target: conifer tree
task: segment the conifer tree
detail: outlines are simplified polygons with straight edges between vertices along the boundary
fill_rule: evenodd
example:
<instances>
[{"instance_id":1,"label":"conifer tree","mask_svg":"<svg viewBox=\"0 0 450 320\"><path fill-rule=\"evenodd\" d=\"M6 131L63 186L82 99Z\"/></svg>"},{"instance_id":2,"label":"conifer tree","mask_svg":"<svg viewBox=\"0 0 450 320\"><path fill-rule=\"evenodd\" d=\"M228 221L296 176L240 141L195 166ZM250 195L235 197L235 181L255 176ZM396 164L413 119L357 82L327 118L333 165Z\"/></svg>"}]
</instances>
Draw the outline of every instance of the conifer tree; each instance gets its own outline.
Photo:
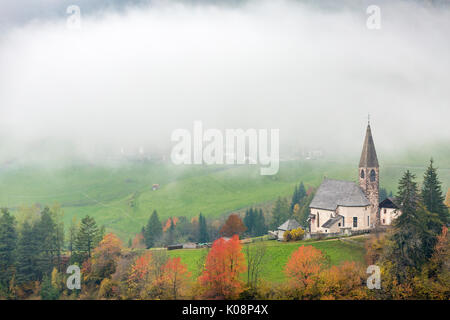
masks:
<instances>
[{"instance_id":1,"label":"conifer tree","mask_svg":"<svg viewBox=\"0 0 450 320\"><path fill-rule=\"evenodd\" d=\"M18 284L23 284L38 279L37 270L37 262L38 248L39 244L36 242L36 238L31 225L26 220L22 226L17 246L16 276L16 280Z\"/></svg>"},{"instance_id":2,"label":"conifer tree","mask_svg":"<svg viewBox=\"0 0 450 320\"><path fill-rule=\"evenodd\" d=\"M17 242L17 237L16 226L14 217L10 215L9 211L6 208L1 210L2 214L0 217L0 287L8 287L10 281L13 275L13 268L15 260L15 254Z\"/></svg>"},{"instance_id":3,"label":"conifer tree","mask_svg":"<svg viewBox=\"0 0 450 320\"><path fill-rule=\"evenodd\" d=\"M437 169L433 165L433 159L431 159L430 164L427 169L424 175L424 179L421 192L421 196L424 204L429 211L438 214L443 224L448 223L448 209L444 203L445 199L441 187L441 183L438 178Z\"/></svg>"},{"instance_id":4,"label":"conifer tree","mask_svg":"<svg viewBox=\"0 0 450 320\"><path fill-rule=\"evenodd\" d=\"M80 263L80 264L87 259L90 258L93 250L98 244L100 240L100 231L94 219L88 215L80 221L81 223L76 237L75 244L74 261Z\"/></svg>"},{"instance_id":5,"label":"conifer tree","mask_svg":"<svg viewBox=\"0 0 450 320\"><path fill-rule=\"evenodd\" d=\"M33 228L33 232L37 240L38 247L37 266L38 273L41 280L44 275L50 275L53 268L54 259L57 255L57 238L56 225L52 218L50 210L47 206L41 213L41 219L37 222Z\"/></svg>"},{"instance_id":6,"label":"conifer tree","mask_svg":"<svg viewBox=\"0 0 450 320\"><path fill-rule=\"evenodd\" d=\"M400 282L405 281L415 270L419 270L424 263L430 258L436 241L436 237L439 232L440 225L438 216L428 211L424 205L419 202L419 198L417 183L414 181L415 177L408 169L399 183L397 200L398 199L402 214L393 223L394 230L391 236L392 245L387 250L386 258L393 266L393 272Z\"/></svg>"},{"instance_id":7,"label":"conifer tree","mask_svg":"<svg viewBox=\"0 0 450 320\"><path fill-rule=\"evenodd\" d=\"M206 218L200 212L198 223L199 230L198 232L199 236L198 241L200 243L205 243L209 242L209 236L207 228Z\"/></svg>"},{"instance_id":8,"label":"conifer tree","mask_svg":"<svg viewBox=\"0 0 450 320\"><path fill-rule=\"evenodd\" d=\"M288 219L290 215L290 212L289 207L287 202L285 198L278 197L272 212L272 217L271 228L274 230Z\"/></svg>"},{"instance_id":9,"label":"conifer tree","mask_svg":"<svg viewBox=\"0 0 450 320\"><path fill-rule=\"evenodd\" d=\"M144 238L145 242L147 248L151 248L155 246L155 245L160 239L162 235L163 231L162 226L160 221L156 210L154 210L151 216L148 221L147 225L145 228Z\"/></svg>"}]
</instances>

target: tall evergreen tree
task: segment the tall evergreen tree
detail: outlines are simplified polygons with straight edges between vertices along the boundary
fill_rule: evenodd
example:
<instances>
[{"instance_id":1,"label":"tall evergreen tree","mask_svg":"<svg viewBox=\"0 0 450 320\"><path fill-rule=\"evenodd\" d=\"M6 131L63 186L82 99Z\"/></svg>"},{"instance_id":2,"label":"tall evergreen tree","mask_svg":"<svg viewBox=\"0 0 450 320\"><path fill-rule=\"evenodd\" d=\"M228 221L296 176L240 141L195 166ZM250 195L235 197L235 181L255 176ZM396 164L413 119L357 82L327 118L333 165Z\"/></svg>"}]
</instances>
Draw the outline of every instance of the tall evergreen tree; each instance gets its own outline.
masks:
<instances>
[{"instance_id":1,"label":"tall evergreen tree","mask_svg":"<svg viewBox=\"0 0 450 320\"><path fill-rule=\"evenodd\" d=\"M305 188L303 182L301 182L298 189L298 203L300 203L307 195L306 189Z\"/></svg>"},{"instance_id":2,"label":"tall evergreen tree","mask_svg":"<svg viewBox=\"0 0 450 320\"><path fill-rule=\"evenodd\" d=\"M255 217L256 215L254 226L254 234L255 236L259 236L263 235L267 233L267 227L265 222L265 218L262 209L259 209L258 213L255 208Z\"/></svg>"},{"instance_id":3,"label":"tall evergreen tree","mask_svg":"<svg viewBox=\"0 0 450 320\"><path fill-rule=\"evenodd\" d=\"M144 237L145 243L147 248L151 248L155 246L155 245L161 238L163 231L162 226L160 221L156 210L154 210L151 216L148 221L147 225L145 228Z\"/></svg>"},{"instance_id":4,"label":"tall evergreen tree","mask_svg":"<svg viewBox=\"0 0 450 320\"><path fill-rule=\"evenodd\" d=\"M82 219L80 225L76 238L75 243L74 262L82 263L82 262L91 257L91 254L93 250L98 244L100 240L100 231L96 223L95 219L88 215Z\"/></svg>"},{"instance_id":5,"label":"tall evergreen tree","mask_svg":"<svg viewBox=\"0 0 450 320\"><path fill-rule=\"evenodd\" d=\"M248 209L247 208L243 221L248 230L246 231L249 236L255 236L255 231L257 216L257 210L252 208Z\"/></svg>"},{"instance_id":6,"label":"tall evergreen tree","mask_svg":"<svg viewBox=\"0 0 450 320\"><path fill-rule=\"evenodd\" d=\"M415 176L408 170L401 179L399 183L397 200L398 199L402 214L394 221L393 225L394 229L391 238L392 245L388 248L387 255L387 260L393 265L395 274L400 282L405 281L411 273L420 268L432 254L437 235L439 232L439 220L437 215L427 211L426 207L419 202L419 197L417 184L414 180Z\"/></svg>"},{"instance_id":7,"label":"tall evergreen tree","mask_svg":"<svg viewBox=\"0 0 450 320\"><path fill-rule=\"evenodd\" d=\"M37 239L37 243L39 244L38 249L37 268L40 280L45 275L50 275L54 265L54 259L57 255L57 238L56 225L52 218L50 210L47 206L41 213L41 219L35 224L33 228L33 232Z\"/></svg>"},{"instance_id":8,"label":"tall evergreen tree","mask_svg":"<svg viewBox=\"0 0 450 320\"><path fill-rule=\"evenodd\" d=\"M10 215L9 211L6 209L2 209L2 214L0 217L0 287L7 288L11 279L13 275L13 268L15 261L15 254L17 242L17 237L16 226L14 217Z\"/></svg>"},{"instance_id":9,"label":"tall evergreen tree","mask_svg":"<svg viewBox=\"0 0 450 320\"><path fill-rule=\"evenodd\" d=\"M278 197L278 198L272 211L272 217L271 228L274 230L280 226L283 223L290 217L290 209L288 204L285 198Z\"/></svg>"},{"instance_id":10,"label":"tall evergreen tree","mask_svg":"<svg viewBox=\"0 0 450 320\"><path fill-rule=\"evenodd\" d=\"M198 241L200 243L205 243L209 242L209 236L207 228L206 218L201 213L199 214L198 227L199 228L198 233L199 236Z\"/></svg>"},{"instance_id":11,"label":"tall evergreen tree","mask_svg":"<svg viewBox=\"0 0 450 320\"><path fill-rule=\"evenodd\" d=\"M37 243L37 237L36 237L32 227L26 220L22 226L20 234L18 241L17 250L16 275L16 280L18 284L22 284L27 283L34 280L38 280L37 264L38 252L39 243Z\"/></svg>"},{"instance_id":12,"label":"tall evergreen tree","mask_svg":"<svg viewBox=\"0 0 450 320\"><path fill-rule=\"evenodd\" d=\"M427 169L424 175L424 179L421 192L421 196L424 204L429 211L438 214L443 224L447 223L449 221L448 216L448 209L444 202L445 200L441 187L441 183L438 178L437 169L433 165L433 159L431 159L430 164Z\"/></svg>"}]
</instances>

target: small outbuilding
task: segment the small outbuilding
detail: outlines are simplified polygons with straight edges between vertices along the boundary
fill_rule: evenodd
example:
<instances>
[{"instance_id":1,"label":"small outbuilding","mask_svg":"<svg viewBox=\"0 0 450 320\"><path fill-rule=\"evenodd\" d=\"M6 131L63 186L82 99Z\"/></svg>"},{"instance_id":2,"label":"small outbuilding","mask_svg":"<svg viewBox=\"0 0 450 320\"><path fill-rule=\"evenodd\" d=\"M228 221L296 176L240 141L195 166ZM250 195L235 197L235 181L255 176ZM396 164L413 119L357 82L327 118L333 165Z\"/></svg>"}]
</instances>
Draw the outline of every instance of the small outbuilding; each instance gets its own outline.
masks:
<instances>
[{"instance_id":1,"label":"small outbuilding","mask_svg":"<svg viewBox=\"0 0 450 320\"><path fill-rule=\"evenodd\" d=\"M275 231L279 241L281 241L283 240L284 232L299 228L301 227L299 223L294 219L288 219L288 220L278 227L277 231Z\"/></svg>"}]
</instances>

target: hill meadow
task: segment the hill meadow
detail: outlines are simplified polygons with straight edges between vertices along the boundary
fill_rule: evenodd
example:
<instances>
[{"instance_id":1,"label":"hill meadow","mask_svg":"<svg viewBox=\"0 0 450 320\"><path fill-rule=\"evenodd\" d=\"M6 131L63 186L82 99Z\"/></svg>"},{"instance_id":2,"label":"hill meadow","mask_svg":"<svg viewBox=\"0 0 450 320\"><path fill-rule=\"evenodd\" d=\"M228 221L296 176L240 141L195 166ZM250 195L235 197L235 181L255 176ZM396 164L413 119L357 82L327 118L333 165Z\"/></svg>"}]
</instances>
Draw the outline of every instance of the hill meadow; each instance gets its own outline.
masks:
<instances>
[{"instance_id":1,"label":"hill meadow","mask_svg":"<svg viewBox=\"0 0 450 320\"><path fill-rule=\"evenodd\" d=\"M163 222L171 217L184 216L188 218L196 217L201 213L209 219L223 220L231 213L236 212L240 213L253 206L264 208L265 215L269 215L275 201L279 196L290 200L295 186L302 182L307 187L318 187L324 177L343 180L356 181L356 159L320 160L294 160L281 162L279 172L273 176L260 176L259 167L250 165L232 166L203 165L179 166L166 162L154 160L122 160L104 164L79 162L64 166L51 166L4 164L0 165L0 205L10 208L12 212L26 214L25 208L35 205L40 207L56 205L61 207L66 229L75 216L78 220L87 215L94 217L99 225L105 226L107 232L114 232L125 242L134 237L147 222L153 210L157 211L160 218ZM444 192L450 187L450 157L448 148L443 143L430 150L403 151L397 156L391 154L380 164L380 188L385 188L388 192L396 193L398 182L405 170L409 169L421 181L430 157L434 157ZM152 190L153 184L159 184L159 190Z\"/></svg>"}]
</instances>

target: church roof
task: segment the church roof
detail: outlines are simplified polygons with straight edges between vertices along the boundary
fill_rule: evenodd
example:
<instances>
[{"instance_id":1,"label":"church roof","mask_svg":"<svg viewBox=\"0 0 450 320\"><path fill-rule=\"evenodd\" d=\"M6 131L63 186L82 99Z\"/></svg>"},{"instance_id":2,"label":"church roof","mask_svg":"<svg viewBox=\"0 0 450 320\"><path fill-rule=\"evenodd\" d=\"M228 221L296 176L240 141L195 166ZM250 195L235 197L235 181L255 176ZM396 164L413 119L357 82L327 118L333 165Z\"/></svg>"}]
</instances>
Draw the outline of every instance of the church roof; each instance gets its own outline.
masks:
<instances>
[{"instance_id":1,"label":"church roof","mask_svg":"<svg viewBox=\"0 0 450 320\"><path fill-rule=\"evenodd\" d=\"M278 230L282 230L283 231L296 229L300 227L300 224L294 219L290 219L288 220L280 226L279 225Z\"/></svg>"},{"instance_id":2,"label":"church roof","mask_svg":"<svg viewBox=\"0 0 450 320\"><path fill-rule=\"evenodd\" d=\"M365 138L361 156L360 161L359 167L377 167L379 166L377 156L373 139L371 131L370 124L368 124Z\"/></svg>"},{"instance_id":3,"label":"church roof","mask_svg":"<svg viewBox=\"0 0 450 320\"><path fill-rule=\"evenodd\" d=\"M311 208L330 210L334 211L339 206L355 207L364 206L368 206L370 203L361 188L353 182L347 181L329 179L325 179L318 189L309 207Z\"/></svg>"},{"instance_id":4,"label":"church roof","mask_svg":"<svg viewBox=\"0 0 450 320\"><path fill-rule=\"evenodd\" d=\"M339 221L343 221L343 219L344 217L340 215L335 216L337 217L333 217L331 218L322 225L323 228L329 228L335 224L335 223Z\"/></svg>"}]
</instances>

